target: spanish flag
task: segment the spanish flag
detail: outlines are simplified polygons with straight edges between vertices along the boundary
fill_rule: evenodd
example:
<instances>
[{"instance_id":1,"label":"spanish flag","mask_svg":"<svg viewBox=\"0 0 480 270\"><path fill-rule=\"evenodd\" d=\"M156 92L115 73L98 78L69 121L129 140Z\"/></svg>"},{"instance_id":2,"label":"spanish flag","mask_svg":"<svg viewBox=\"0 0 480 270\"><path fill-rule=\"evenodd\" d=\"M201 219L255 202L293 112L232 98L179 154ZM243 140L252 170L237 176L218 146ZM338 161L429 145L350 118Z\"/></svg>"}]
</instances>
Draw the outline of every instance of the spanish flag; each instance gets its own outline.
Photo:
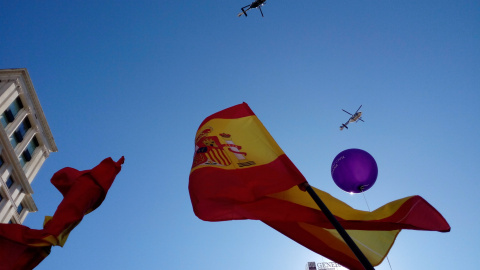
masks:
<instances>
[{"instance_id":1,"label":"spanish flag","mask_svg":"<svg viewBox=\"0 0 480 270\"><path fill-rule=\"evenodd\" d=\"M303 191L299 186L307 181L278 145L246 103L242 103L211 115L202 122L195 137L195 152L189 180L189 190L194 213L201 219L207 221L217 221L251 219L261 221L302 245L317 253L351 269L364 269L353 253L307 192ZM325 192L314 188L315 191L368 259L373 266L379 265L386 256L401 229L406 229L448 232L451 228L441 214L420 196L408 197L391 202L371 212L356 210Z\"/></svg>"},{"instance_id":2,"label":"spanish flag","mask_svg":"<svg viewBox=\"0 0 480 270\"><path fill-rule=\"evenodd\" d=\"M68 167L60 170L53 175L51 182L62 194L64 197L53 216L53 217L46 216L43 229L31 229L25 226L18 224L0 224L0 270L27 270L35 268L41 261L49 255L52 246L63 246L71 231L78 225L85 215L91 212L101 205L116 176L120 171L125 158L122 157L119 161L115 162L110 158L105 159L98 165L91 170L79 171L73 168Z\"/></svg>"}]
</instances>

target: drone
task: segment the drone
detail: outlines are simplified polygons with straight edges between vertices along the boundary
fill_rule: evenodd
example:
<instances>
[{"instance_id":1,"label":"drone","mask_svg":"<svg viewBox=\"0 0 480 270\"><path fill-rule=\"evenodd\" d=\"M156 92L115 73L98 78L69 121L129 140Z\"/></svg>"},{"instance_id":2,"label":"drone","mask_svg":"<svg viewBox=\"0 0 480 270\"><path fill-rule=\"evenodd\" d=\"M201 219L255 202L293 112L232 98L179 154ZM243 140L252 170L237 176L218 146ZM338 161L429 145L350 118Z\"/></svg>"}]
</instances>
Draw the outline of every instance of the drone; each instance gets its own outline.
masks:
<instances>
[{"instance_id":1,"label":"drone","mask_svg":"<svg viewBox=\"0 0 480 270\"><path fill-rule=\"evenodd\" d=\"M254 8L258 8L260 11L263 18L263 11L262 13L261 6L263 6L265 4L266 0L256 0L249 5L247 5L241 8L242 12L239 13L238 16L239 17L243 15L245 15L247 18L247 11Z\"/></svg>"},{"instance_id":2,"label":"drone","mask_svg":"<svg viewBox=\"0 0 480 270\"><path fill-rule=\"evenodd\" d=\"M361 117L362 113L363 112L359 111L362 106L361 104L360 106L354 114L352 114L347 111L342 109L343 111L351 116L347 121L346 123L342 124L342 126L340 126L340 130L342 130L345 128L349 129L348 128L347 126L349 123L361 121L364 122L364 121Z\"/></svg>"}]
</instances>

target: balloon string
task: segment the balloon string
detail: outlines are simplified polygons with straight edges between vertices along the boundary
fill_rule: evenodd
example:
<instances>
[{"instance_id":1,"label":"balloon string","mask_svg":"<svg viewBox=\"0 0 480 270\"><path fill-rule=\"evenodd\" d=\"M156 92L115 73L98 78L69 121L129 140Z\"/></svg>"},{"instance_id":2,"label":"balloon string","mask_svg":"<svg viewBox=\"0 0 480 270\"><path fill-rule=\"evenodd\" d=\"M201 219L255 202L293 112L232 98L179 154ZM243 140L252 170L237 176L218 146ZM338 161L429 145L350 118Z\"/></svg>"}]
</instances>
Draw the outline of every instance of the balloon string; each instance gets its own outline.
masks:
<instances>
[{"instance_id":1,"label":"balloon string","mask_svg":"<svg viewBox=\"0 0 480 270\"><path fill-rule=\"evenodd\" d=\"M362 195L363 195L365 201L369 212L371 212L370 208L365 195L364 191L364 187L362 187L364 186L360 187Z\"/></svg>"},{"instance_id":2,"label":"balloon string","mask_svg":"<svg viewBox=\"0 0 480 270\"><path fill-rule=\"evenodd\" d=\"M392 269L388 256L386 257L387 259L387 261L389 265L391 270L392 270Z\"/></svg>"},{"instance_id":3,"label":"balloon string","mask_svg":"<svg viewBox=\"0 0 480 270\"><path fill-rule=\"evenodd\" d=\"M365 187L361 186L360 189L365 201L369 212L371 212L370 208L365 195L364 188ZM390 268L392 270L392 267L389 260L388 256L387 254L386 258Z\"/></svg>"}]
</instances>

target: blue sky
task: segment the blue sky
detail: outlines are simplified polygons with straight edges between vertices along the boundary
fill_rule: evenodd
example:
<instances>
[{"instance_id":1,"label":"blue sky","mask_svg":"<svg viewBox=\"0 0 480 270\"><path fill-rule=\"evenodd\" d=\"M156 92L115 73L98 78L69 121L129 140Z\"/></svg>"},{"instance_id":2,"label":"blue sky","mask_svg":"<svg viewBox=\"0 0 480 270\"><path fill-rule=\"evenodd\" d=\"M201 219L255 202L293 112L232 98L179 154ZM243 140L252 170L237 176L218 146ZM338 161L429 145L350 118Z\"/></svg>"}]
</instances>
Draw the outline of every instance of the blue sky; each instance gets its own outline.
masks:
<instances>
[{"instance_id":1,"label":"blue sky","mask_svg":"<svg viewBox=\"0 0 480 270\"><path fill-rule=\"evenodd\" d=\"M44 215L52 215L62 196L48 181L54 172L66 166L89 170L105 157L126 158L124 166L102 206L86 217L70 236L64 248L54 247L51 254L37 269L220 269L304 269L307 261L318 261L322 258L258 221L203 222L193 214L188 194L188 177L193 155L195 132L202 120L212 113L242 102L247 102L286 153L311 183L358 209L367 210L363 196L348 194L336 187L330 176L331 162L338 153L349 148L365 149L376 159L379 169L378 181L365 195L372 210L392 200L420 194L442 213L453 229L450 233L402 231L388 256L393 269L477 269L480 215L478 210L480 131L477 117L480 113L480 1L268 1L263 8L264 18L254 9L247 18L235 16L248 1L203 1L6 1L0 11L2 37L0 44L0 68L27 68L60 151L51 155L33 183L35 201L40 211L28 215L25 225L40 229ZM355 111L362 103L365 123L352 124L349 130L339 131L338 126L349 118L341 109ZM385 261L375 269L391 269Z\"/></svg>"}]
</instances>

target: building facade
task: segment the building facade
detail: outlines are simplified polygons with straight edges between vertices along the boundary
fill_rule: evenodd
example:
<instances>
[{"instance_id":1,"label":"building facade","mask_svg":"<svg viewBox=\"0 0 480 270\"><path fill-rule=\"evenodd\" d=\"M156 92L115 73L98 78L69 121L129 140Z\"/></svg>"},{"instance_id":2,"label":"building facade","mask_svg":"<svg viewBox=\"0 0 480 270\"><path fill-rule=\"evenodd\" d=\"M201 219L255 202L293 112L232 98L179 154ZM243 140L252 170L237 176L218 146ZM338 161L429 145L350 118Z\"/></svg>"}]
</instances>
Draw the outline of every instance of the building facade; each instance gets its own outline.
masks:
<instances>
[{"instance_id":1,"label":"building facade","mask_svg":"<svg viewBox=\"0 0 480 270\"><path fill-rule=\"evenodd\" d=\"M26 69L1 69L0 74L0 190L0 223L11 223L22 224L28 213L38 211L32 197L33 191L31 185L32 181L51 152L56 152L57 148L29 75Z\"/></svg>"}]
</instances>

